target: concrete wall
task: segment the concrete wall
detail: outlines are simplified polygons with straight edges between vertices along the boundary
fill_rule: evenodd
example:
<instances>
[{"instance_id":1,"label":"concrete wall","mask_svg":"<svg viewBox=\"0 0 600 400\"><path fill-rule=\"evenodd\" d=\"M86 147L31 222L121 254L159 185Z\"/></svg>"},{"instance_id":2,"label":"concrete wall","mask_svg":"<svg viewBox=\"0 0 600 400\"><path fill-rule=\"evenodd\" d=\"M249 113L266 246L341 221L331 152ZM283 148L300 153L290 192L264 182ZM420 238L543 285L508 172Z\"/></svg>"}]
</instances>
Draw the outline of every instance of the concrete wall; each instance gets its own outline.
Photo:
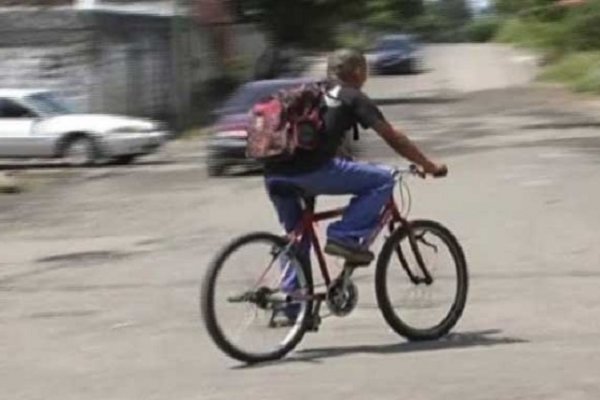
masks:
<instances>
[{"instance_id":1,"label":"concrete wall","mask_svg":"<svg viewBox=\"0 0 600 400\"><path fill-rule=\"evenodd\" d=\"M55 12L15 12L0 12L0 87L33 88L47 88L60 91L77 102L86 110L91 104L91 94L89 90L91 83L93 60L92 36L89 21L74 12L67 11Z\"/></svg>"},{"instance_id":2,"label":"concrete wall","mask_svg":"<svg viewBox=\"0 0 600 400\"><path fill-rule=\"evenodd\" d=\"M224 70L213 47L209 30L192 22L166 16L123 13L96 10L92 11L80 11L72 9L14 10L0 12L0 87L31 88L46 88L58 91L77 104L80 111L105 112L152 117L170 121L176 120L175 115L196 112L190 102L193 93L202 93L203 83L222 75ZM235 53L250 68L266 45L263 37L252 25L232 25Z\"/></svg>"},{"instance_id":3,"label":"concrete wall","mask_svg":"<svg viewBox=\"0 0 600 400\"><path fill-rule=\"evenodd\" d=\"M43 7L57 6L72 5L74 2L74 0L0 0L0 7L30 7L34 6L36 7L45 6Z\"/></svg>"},{"instance_id":4,"label":"concrete wall","mask_svg":"<svg viewBox=\"0 0 600 400\"><path fill-rule=\"evenodd\" d=\"M98 12L88 13L66 10L45 10L41 11L13 11L0 13L0 87L33 88L46 88L58 91L76 103L82 111L98 111L157 117L164 117L170 113L172 94L169 89L172 80L171 63L171 27L168 18L114 14Z\"/></svg>"},{"instance_id":5,"label":"concrete wall","mask_svg":"<svg viewBox=\"0 0 600 400\"><path fill-rule=\"evenodd\" d=\"M172 111L173 87L171 28L170 19L156 16L141 16L106 13L94 13L95 40L94 65L96 81L94 92L98 100L94 105L94 109L109 112L125 112L129 114L168 118Z\"/></svg>"}]
</instances>

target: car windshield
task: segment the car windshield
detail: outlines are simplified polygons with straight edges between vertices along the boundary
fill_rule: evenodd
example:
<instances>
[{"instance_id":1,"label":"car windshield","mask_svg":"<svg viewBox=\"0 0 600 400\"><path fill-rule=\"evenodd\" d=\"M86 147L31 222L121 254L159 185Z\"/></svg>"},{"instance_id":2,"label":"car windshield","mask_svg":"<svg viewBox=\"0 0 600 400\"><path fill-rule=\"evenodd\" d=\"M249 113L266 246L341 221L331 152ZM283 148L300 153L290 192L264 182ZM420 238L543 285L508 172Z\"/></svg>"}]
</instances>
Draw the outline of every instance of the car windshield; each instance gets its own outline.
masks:
<instances>
[{"instance_id":1,"label":"car windshield","mask_svg":"<svg viewBox=\"0 0 600 400\"><path fill-rule=\"evenodd\" d=\"M278 82L276 83L272 83L257 85L246 85L241 88L227 101L219 111L226 114L245 113L257 102L261 99L266 97L278 91L278 90L297 85L299 83L291 82Z\"/></svg>"},{"instance_id":2,"label":"car windshield","mask_svg":"<svg viewBox=\"0 0 600 400\"><path fill-rule=\"evenodd\" d=\"M410 50L413 46L408 40L404 39L384 39L379 41L375 49L381 51L398 50Z\"/></svg>"},{"instance_id":3,"label":"car windshield","mask_svg":"<svg viewBox=\"0 0 600 400\"><path fill-rule=\"evenodd\" d=\"M45 116L54 116L68 114L72 114L76 111L64 102L64 101L54 94L47 92L42 92L33 94L26 97L26 101L39 113Z\"/></svg>"}]
</instances>

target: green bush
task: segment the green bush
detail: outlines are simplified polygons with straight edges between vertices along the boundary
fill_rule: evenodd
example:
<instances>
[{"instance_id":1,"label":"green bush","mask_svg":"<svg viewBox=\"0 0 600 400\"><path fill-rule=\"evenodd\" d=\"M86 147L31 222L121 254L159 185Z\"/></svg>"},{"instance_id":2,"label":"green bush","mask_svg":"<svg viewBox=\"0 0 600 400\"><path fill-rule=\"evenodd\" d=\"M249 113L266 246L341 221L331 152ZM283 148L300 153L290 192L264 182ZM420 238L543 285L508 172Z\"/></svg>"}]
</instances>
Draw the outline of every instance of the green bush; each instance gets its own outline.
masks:
<instances>
[{"instance_id":1,"label":"green bush","mask_svg":"<svg viewBox=\"0 0 600 400\"><path fill-rule=\"evenodd\" d=\"M529 35L528 25L521 19L516 17L512 17L514 18L507 19L503 25L500 28L496 35L495 40L504 43L521 44L525 37Z\"/></svg>"},{"instance_id":2,"label":"green bush","mask_svg":"<svg viewBox=\"0 0 600 400\"><path fill-rule=\"evenodd\" d=\"M419 17L409 23L408 30L418 35L422 40L427 41L433 41L436 34L440 31L448 28L446 21L436 15L430 14L426 14Z\"/></svg>"},{"instance_id":3,"label":"green bush","mask_svg":"<svg viewBox=\"0 0 600 400\"><path fill-rule=\"evenodd\" d=\"M532 10L536 10L542 8L546 8L556 3L556 0L494 0L494 4L496 8L500 13L513 14L528 12Z\"/></svg>"},{"instance_id":4,"label":"green bush","mask_svg":"<svg viewBox=\"0 0 600 400\"><path fill-rule=\"evenodd\" d=\"M432 14L426 14L411 21L406 26L408 31L417 35L422 41L431 42L460 42L466 40L464 30L454 22L441 15L430 13Z\"/></svg>"},{"instance_id":5,"label":"green bush","mask_svg":"<svg viewBox=\"0 0 600 400\"><path fill-rule=\"evenodd\" d=\"M559 10L555 7L538 8L544 12L521 10L520 16L509 19L501 27L496 36L497 41L533 48L541 50L548 65L540 75L540 79L546 81L560 82L577 91L600 93L600 0L588 0L585 4L574 8L568 11ZM514 0L505 0L507 4Z\"/></svg>"},{"instance_id":6,"label":"green bush","mask_svg":"<svg viewBox=\"0 0 600 400\"><path fill-rule=\"evenodd\" d=\"M496 40L501 42L514 44L526 47L555 51L564 51L569 48L569 33L567 24L556 22L542 22L534 19L516 18L511 18L502 25L496 36Z\"/></svg>"},{"instance_id":7,"label":"green bush","mask_svg":"<svg viewBox=\"0 0 600 400\"><path fill-rule=\"evenodd\" d=\"M600 49L600 0L589 0L586 4L577 7L553 21L530 15L526 17L514 17L507 20L502 26L496 36L496 40L500 41L562 54L568 51L586 51Z\"/></svg>"},{"instance_id":8,"label":"green bush","mask_svg":"<svg viewBox=\"0 0 600 400\"><path fill-rule=\"evenodd\" d=\"M490 17L485 17L476 19L467 25L465 29L465 33L468 40L475 42L487 42L493 39L496 34L501 26L501 22L498 18Z\"/></svg>"},{"instance_id":9,"label":"green bush","mask_svg":"<svg viewBox=\"0 0 600 400\"><path fill-rule=\"evenodd\" d=\"M372 39L367 34L359 32L355 32L353 33L349 32L345 32L337 35L336 40L336 47L351 48L357 49L363 51L367 50L372 44Z\"/></svg>"},{"instance_id":10,"label":"green bush","mask_svg":"<svg viewBox=\"0 0 600 400\"><path fill-rule=\"evenodd\" d=\"M569 54L550 66L548 66L540 76L540 80L564 83L575 90L585 92L593 92L600 93L600 52L578 52Z\"/></svg>"},{"instance_id":11,"label":"green bush","mask_svg":"<svg viewBox=\"0 0 600 400\"><path fill-rule=\"evenodd\" d=\"M600 0L591 1L583 6L574 9L567 19L566 24L569 34L569 41L573 49L582 50L591 50L600 49Z\"/></svg>"},{"instance_id":12,"label":"green bush","mask_svg":"<svg viewBox=\"0 0 600 400\"><path fill-rule=\"evenodd\" d=\"M573 84L573 90L581 92L591 92L595 93L600 94L600 65L595 65L594 67L589 69L585 75L584 75Z\"/></svg>"}]
</instances>

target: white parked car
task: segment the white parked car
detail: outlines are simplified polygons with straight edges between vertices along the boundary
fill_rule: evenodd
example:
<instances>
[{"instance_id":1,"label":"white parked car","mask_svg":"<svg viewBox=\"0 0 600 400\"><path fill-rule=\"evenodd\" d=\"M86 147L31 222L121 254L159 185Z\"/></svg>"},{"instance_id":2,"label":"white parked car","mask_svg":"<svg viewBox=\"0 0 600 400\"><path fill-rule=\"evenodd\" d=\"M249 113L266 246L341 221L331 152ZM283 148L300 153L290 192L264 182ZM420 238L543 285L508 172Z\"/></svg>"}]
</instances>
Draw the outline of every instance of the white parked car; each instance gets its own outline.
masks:
<instances>
[{"instance_id":1,"label":"white parked car","mask_svg":"<svg viewBox=\"0 0 600 400\"><path fill-rule=\"evenodd\" d=\"M149 120L119 116L98 114L77 114L54 93L46 90L26 90L0 89L0 158L63 158L66 162L76 165L84 165L106 160L118 163L130 163L137 157L154 152L165 142L169 134L164 125Z\"/></svg>"}]
</instances>

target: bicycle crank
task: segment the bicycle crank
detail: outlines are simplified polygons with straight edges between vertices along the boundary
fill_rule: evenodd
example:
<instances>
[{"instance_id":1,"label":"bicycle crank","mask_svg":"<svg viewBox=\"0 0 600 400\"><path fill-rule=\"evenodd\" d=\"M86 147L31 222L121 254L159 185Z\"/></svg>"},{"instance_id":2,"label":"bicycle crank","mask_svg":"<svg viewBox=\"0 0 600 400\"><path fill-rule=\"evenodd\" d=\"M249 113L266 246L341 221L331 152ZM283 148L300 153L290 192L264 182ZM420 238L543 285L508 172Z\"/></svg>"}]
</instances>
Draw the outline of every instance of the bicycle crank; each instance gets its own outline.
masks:
<instances>
[{"instance_id":1,"label":"bicycle crank","mask_svg":"<svg viewBox=\"0 0 600 400\"><path fill-rule=\"evenodd\" d=\"M355 283L351 280L351 275L354 269L350 267L345 267L342 275L333 281L327 292L326 303L329 310L333 315L340 317L344 317L350 314L356 307L358 303L358 288Z\"/></svg>"}]
</instances>

